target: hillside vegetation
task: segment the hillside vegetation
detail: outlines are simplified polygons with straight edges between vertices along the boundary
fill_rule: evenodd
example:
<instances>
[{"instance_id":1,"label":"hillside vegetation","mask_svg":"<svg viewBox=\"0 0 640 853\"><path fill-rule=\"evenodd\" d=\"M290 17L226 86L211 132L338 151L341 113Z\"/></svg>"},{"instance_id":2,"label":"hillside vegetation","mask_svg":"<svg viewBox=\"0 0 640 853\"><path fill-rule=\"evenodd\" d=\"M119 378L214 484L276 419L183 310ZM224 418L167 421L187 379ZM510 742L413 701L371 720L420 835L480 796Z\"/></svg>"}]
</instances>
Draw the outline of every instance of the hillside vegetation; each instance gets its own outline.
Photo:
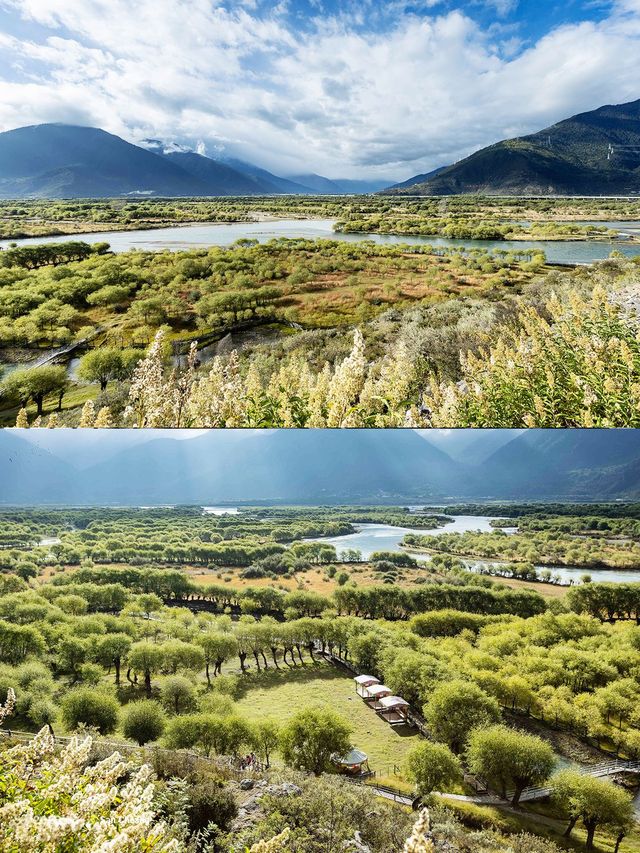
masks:
<instances>
[{"instance_id":1,"label":"hillside vegetation","mask_svg":"<svg viewBox=\"0 0 640 853\"><path fill-rule=\"evenodd\" d=\"M1 516L5 534L0 581L0 763L0 850L38 850L35 840L48 830L77 843L76 832L110 840L114 821L122 820L121 849L235 853L282 834L287 853L339 853L357 828L372 853L401 852L414 818L365 787L343 784L330 756L355 746L367 750L375 784L390 784L431 804L433 821L417 827L437 851L466 850L470 853L555 853L559 849L637 850L639 840L627 785L636 778L595 779L583 771L611 756L639 756L640 584L582 584L548 603L529 589L512 590L465 570L456 558L438 557L420 581L401 589L394 581L361 586L354 571L326 597L303 588L304 573L315 564L331 575L337 556L330 546L301 539L312 530L330 532L379 513L397 519L399 508L245 510L234 516L207 516L199 509L87 509L4 509ZM373 673L412 706L412 724L393 729L354 693L353 672ZM195 559L270 577L270 586L241 588L233 583L193 585L184 568ZM549 802L517 804L525 787L548 782L552 792ZM376 556L381 572L401 571L406 554ZM66 790L96 791L78 816L78 799L60 794L57 778ZM487 784L496 801L490 808L473 802L474 786ZM278 589L278 577L296 576L302 584L290 593ZM32 744L16 743L7 726L20 733L40 733ZM82 741L56 748L54 735L80 735ZM599 522L623 525L603 507ZM33 785L19 784L24 766L29 766ZM464 793L470 800L449 800L445 795ZM244 779L250 779L257 791L243 790Z\"/></svg>"},{"instance_id":2,"label":"hillside vegetation","mask_svg":"<svg viewBox=\"0 0 640 853\"><path fill-rule=\"evenodd\" d=\"M0 331L8 355L20 355L19 345L57 345L78 339L96 348L78 374L106 391L109 381L116 395L103 394L95 403L110 412L108 424L126 423L126 407L139 426L321 426L398 425L485 426L634 426L638 409L620 394L635 400L635 330L624 296L614 305L607 293L632 291L637 267L634 261L615 260L527 284L542 259L483 253L338 243L283 240L264 245L183 253L134 253L111 256L99 244L92 250L80 243L56 246L54 252L16 249L6 253L5 284L0 293ZM38 413L62 408L66 392L78 424L80 405L97 395L89 386L74 391L61 367L16 372L4 380L4 397L18 407L34 401ZM219 340L227 330L264 328L235 350L232 341L208 364L200 367L198 353L170 378L169 357L198 340ZM604 384L595 381L599 361L591 357L592 347L609 347L618 347L609 356L609 380ZM160 326L161 332L148 358L135 368L143 353L140 347ZM520 369L531 373L525 385L510 365L532 350ZM154 411L153 394L163 401L163 412ZM482 343L498 340L488 358ZM136 398L141 382L148 399ZM354 321L364 330L351 337ZM544 401L555 394L562 406ZM440 384L447 377L465 384ZM80 253L89 254L86 260L73 260Z\"/></svg>"}]
</instances>

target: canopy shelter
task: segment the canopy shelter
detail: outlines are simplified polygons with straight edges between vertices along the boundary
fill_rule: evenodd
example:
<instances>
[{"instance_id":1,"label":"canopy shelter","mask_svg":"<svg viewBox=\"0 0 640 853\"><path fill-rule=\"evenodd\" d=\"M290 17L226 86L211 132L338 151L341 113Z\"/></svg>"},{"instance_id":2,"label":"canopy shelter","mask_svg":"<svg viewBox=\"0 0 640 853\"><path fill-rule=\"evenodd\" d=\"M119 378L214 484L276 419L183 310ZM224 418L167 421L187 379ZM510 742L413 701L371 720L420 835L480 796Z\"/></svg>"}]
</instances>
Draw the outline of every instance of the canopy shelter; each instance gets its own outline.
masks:
<instances>
[{"instance_id":1,"label":"canopy shelter","mask_svg":"<svg viewBox=\"0 0 640 853\"><path fill-rule=\"evenodd\" d=\"M368 764L368 758L367 754L353 746L345 755L341 756L337 753L331 754L331 761L342 771L351 775L356 775L369 774L371 771Z\"/></svg>"},{"instance_id":2,"label":"canopy shelter","mask_svg":"<svg viewBox=\"0 0 640 853\"><path fill-rule=\"evenodd\" d=\"M365 701L369 702L371 707L378 711L378 703L381 698L391 695L392 691L386 685L380 684L375 684L366 688L366 693L363 697Z\"/></svg>"},{"instance_id":3,"label":"canopy shelter","mask_svg":"<svg viewBox=\"0 0 640 853\"><path fill-rule=\"evenodd\" d=\"M401 697L388 695L380 698L376 709L380 716L392 725L405 724L408 719L409 703Z\"/></svg>"},{"instance_id":4,"label":"canopy shelter","mask_svg":"<svg viewBox=\"0 0 640 853\"><path fill-rule=\"evenodd\" d=\"M373 676L367 675L358 675L354 679L357 694L363 698L368 698L368 688L373 685L379 684L379 679Z\"/></svg>"}]
</instances>

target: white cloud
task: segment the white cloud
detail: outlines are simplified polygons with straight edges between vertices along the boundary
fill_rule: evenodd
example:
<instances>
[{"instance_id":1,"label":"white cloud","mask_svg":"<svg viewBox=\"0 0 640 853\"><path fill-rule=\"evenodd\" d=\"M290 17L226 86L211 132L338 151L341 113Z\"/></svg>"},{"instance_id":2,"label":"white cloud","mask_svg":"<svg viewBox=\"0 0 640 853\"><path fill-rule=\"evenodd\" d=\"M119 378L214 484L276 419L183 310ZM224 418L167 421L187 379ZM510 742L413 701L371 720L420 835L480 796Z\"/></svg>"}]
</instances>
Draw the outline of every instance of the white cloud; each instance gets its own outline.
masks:
<instances>
[{"instance_id":1,"label":"white cloud","mask_svg":"<svg viewBox=\"0 0 640 853\"><path fill-rule=\"evenodd\" d=\"M504 137L533 131L578 111L638 97L637 58L640 45L640 0L621 0L606 21L559 27L522 53L511 33L502 43L491 40L461 11L431 17L399 16L396 28L380 34L349 26L348 18L321 20L315 32L295 32L282 9L260 18L250 2L235 5L232 12L213 0L15 0L0 0L0 5L29 22L34 34L27 41L0 35L0 57L5 56L7 72L0 74L0 129L45 121L69 121L98 125L133 140L148 137L174 139L214 151L222 148L280 171L319 171L337 177L377 174L404 177L462 157L478 147ZM496 6L505 6L510 0L486 0Z\"/></svg>"}]
</instances>

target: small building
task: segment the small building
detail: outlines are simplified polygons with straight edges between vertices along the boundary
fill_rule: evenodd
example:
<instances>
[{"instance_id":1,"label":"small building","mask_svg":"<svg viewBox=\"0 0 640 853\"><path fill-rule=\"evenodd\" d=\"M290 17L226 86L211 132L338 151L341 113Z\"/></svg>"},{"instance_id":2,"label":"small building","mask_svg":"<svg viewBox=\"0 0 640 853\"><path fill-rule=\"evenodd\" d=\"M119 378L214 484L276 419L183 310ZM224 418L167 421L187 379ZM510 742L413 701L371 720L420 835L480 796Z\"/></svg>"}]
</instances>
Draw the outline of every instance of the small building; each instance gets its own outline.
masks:
<instances>
[{"instance_id":1,"label":"small building","mask_svg":"<svg viewBox=\"0 0 640 853\"><path fill-rule=\"evenodd\" d=\"M382 684L374 684L367 688L366 689L366 693L363 697L368 704L375 710L378 710L379 706L379 702L383 697L390 696L392 693L391 689Z\"/></svg>"},{"instance_id":2,"label":"small building","mask_svg":"<svg viewBox=\"0 0 640 853\"><path fill-rule=\"evenodd\" d=\"M331 761L343 772L352 776L357 776L368 775L372 772L368 764L368 758L367 754L353 746L345 755L341 756L336 753L331 755Z\"/></svg>"},{"instance_id":3,"label":"small building","mask_svg":"<svg viewBox=\"0 0 640 853\"><path fill-rule=\"evenodd\" d=\"M373 676L367 675L358 675L354 679L357 694L363 698L368 698L367 689L373 685L379 684L379 679Z\"/></svg>"},{"instance_id":4,"label":"small building","mask_svg":"<svg viewBox=\"0 0 640 853\"><path fill-rule=\"evenodd\" d=\"M381 698L378 703L377 713L391 725L395 725L406 724L408 720L409 703L401 697L388 695Z\"/></svg>"}]
</instances>

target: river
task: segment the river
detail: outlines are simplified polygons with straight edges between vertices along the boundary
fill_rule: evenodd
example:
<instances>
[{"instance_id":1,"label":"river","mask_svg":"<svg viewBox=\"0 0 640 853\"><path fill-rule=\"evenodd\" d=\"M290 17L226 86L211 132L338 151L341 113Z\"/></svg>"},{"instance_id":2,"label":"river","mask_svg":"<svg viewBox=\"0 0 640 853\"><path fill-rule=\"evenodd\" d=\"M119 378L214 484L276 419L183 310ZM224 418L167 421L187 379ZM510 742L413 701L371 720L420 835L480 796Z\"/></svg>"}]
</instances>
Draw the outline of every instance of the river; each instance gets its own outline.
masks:
<instances>
[{"instance_id":1,"label":"river","mask_svg":"<svg viewBox=\"0 0 640 853\"><path fill-rule=\"evenodd\" d=\"M385 524L359 524L357 533L334 537L325 537L314 540L333 545L338 553L348 549L360 550L364 559L369 559L374 551L384 551L410 553L419 560L426 562L430 560L430 555L401 548L400 543L407 533L435 535L446 533L461 533L470 531L491 532L494 528L490 525L494 517L476 516L454 516L454 521L438 529L397 527ZM555 567L540 565L535 567L540 571L548 567L554 576L563 584L579 583L582 575L589 574L594 582L640 582L640 571L610 569L587 569L577 566ZM497 561L467 560L466 563L470 570L483 565L499 563ZM517 527L503 529L507 534L515 532Z\"/></svg>"},{"instance_id":2,"label":"river","mask_svg":"<svg viewBox=\"0 0 640 853\"><path fill-rule=\"evenodd\" d=\"M585 264L604 259L615 249L630 257L640 254L640 243L632 243L619 240L587 241L486 241L414 236L401 236L381 234L342 234L333 231L334 219L314 219L306 220L285 219L269 222L188 225L146 230L111 231L43 238L25 238L17 241L0 241L0 246L5 248L12 242L22 245L85 240L92 243L108 242L115 253L136 249L152 251L197 249L215 245L228 246L243 238L256 240L262 243L279 238L332 239L348 242L372 241L378 244L405 244L430 245L441 248L475 248L487 250L523 251L529 249L544 251L549 262ZM640 224L636 222L602 223L629 232Z\"/></svg>"},{"instance_id":3,"label":"river","mask_svg":"<svg viewBox=\"0 0 640 853\"><path fill-rule=\"evenodd\" d=\"M355 549L360 551L364 559L369 559L372 553L379 551L405 552L399 545L405 535L409 533L420 535L424 534L435 535L443 533L461 533L471 531L489 532L494 529L490 526L491 518L478 516L455 516L454 521L440 528L407 528L375 523L365 523L356 525L358 529L357 533L334 537L323 538L316 540L334 546L339 555L341 550ZM425 554L420 554L420 558L425 558Z\"/></svg>"}]
</instances>

